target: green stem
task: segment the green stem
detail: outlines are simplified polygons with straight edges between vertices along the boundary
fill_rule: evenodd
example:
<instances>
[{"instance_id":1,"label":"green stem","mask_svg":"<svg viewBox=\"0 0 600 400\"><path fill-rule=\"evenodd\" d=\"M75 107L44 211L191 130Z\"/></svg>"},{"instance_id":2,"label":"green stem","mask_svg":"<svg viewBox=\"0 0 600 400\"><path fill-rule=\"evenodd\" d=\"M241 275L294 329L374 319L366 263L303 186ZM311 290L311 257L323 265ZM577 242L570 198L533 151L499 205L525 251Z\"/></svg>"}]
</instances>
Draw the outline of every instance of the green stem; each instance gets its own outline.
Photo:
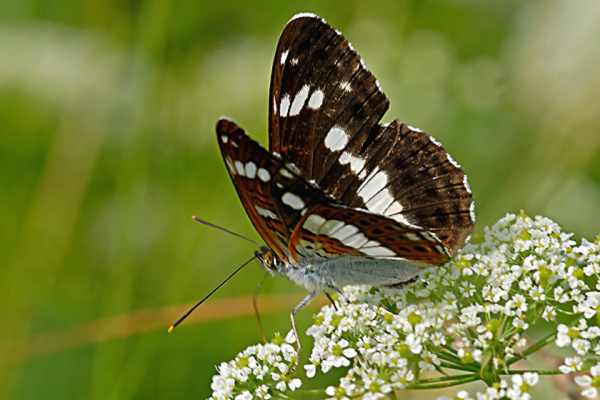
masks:
<instances>
[{"instance_id":1,"label":"green stem","mask_svg":"<svg viewBox=\"0 0 600 400\"><path fill-rule=\"evenodd\" d=\"M447 363L446 367L461 370L468 371L472 371L474 372L479 371L480 366L472 364L466 364L461 361L458 357L444 350L438 350L434 352L438 357Z\"/></svg>"},{"instance_id":2,"label":"green stem","mask_svg":"<svg viewBox=\"0 0 600 400\"><path fill-rule=\"evenodd\" d=\"M556 336L555 331L540 340L531 346L519 355L512 358L507 361L507 365L509 366L535 352L536 352L548 344L554 341Z\"/></svg>"},{"instance_id":3,"label":"green stem","mask_svg":"<svg viewBox=\"0 0 600 400\"><path fill-rule=\"evenodd\" d=\"M459 357L444 349L443 349L436 350L431 350L435 352L437 356L446 360L447 361L453 362L458 364L462 364L462 360Z\"/></svg>"},{"instance_id":4,"label":"green stem","mask_svg":"<svg viewBox=\"0 0 600 400\"><path fill-rule=\"evenodd\" d=\"M406 386L406 389L413 390L423 390L443 388L460 385L471 382L479 380L481 378L475 374L464 374L462 375L456 375L452 377L453 379L446 378L445 380L436 378L425 380L418 383L413 384Z\"/></svg>"},{"instance_id":5,"label":"green stem","mask_svg":"<svg viewBox=\"0 0 600 400\"><path fill-rule=\"evenodd\" d=\"M474 367L462 364L458 364L447 362L442 362L440 365L441 367L458 370L465 371L474 372L478 372L479 368Z\"/></svg>"},{"instance_id":6,"label":"green stem","mask_svg":"<svg viewBox=\"0 0 600 400\"><path fill-rule=\"evenodd\" d=\"M559 375L564 374L560 371L558 370L541 370L529 369L525 369L523 370L510 370L509 369L508 374L512 375L517 374L521 374L530 372L539 374L540 375Z\"/></svg>"}]
</instances>

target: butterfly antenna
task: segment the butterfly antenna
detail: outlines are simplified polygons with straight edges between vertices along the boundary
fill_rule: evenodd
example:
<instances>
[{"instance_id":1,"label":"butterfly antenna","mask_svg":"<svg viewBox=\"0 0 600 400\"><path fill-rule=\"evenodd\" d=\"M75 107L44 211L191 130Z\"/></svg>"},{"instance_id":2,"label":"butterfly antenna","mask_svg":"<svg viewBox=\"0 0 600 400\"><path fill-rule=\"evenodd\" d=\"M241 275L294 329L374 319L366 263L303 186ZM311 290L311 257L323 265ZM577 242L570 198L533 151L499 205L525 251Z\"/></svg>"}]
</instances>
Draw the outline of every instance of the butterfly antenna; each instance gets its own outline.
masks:
<instances>
[{"instance_id":1,"label":"butterfly antenna","mask_svg":"<svg viewBox=\"0 0 600 400\"><path fill-rule=\"evenodd\" d=\"M173 330L179 325L198 307L202 304L209 298L219 289L232 278L247 265L257 257L254 256L246 261L227 276L223 281L200 300L191 307L176 321L168 328L168 333L172 333Z\"/></svg>"},{"instance_id":2,"label":"butterfly antenna","mask_svg":"<svg viewBox=\"0 0 600 400\"><path fill-rule=\"evenodd\" d=\"M208 226L221 231L237 237L254 244L256 245L260 245L259 243L245 236L238 233L232 231L226 228L216 225L205 220L197 216L192 216L192 220L200 224Z\"/></svg>"}]
</instances>

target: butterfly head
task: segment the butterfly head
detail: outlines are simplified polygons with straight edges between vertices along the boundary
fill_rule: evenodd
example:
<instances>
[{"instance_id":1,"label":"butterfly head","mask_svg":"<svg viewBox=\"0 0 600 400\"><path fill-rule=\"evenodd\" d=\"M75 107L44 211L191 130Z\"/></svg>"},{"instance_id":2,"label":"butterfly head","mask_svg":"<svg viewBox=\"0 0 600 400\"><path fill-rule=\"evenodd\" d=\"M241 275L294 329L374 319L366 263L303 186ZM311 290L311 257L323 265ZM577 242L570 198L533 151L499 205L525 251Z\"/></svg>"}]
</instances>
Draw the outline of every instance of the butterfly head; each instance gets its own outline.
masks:
<instances>
[{"instance_id":1,"label":"butterfly head","mask_svg":"<svg viewBox=\"0 0 600 400\"><path fill-rule=\"evenodd\" d=\"M261 246L259 250L255 251L255 257L266 270L272 274L278 273L278 267L281 262L279 260L275 254L272 250L265 246Z\"/></svg>"}]
</instances>

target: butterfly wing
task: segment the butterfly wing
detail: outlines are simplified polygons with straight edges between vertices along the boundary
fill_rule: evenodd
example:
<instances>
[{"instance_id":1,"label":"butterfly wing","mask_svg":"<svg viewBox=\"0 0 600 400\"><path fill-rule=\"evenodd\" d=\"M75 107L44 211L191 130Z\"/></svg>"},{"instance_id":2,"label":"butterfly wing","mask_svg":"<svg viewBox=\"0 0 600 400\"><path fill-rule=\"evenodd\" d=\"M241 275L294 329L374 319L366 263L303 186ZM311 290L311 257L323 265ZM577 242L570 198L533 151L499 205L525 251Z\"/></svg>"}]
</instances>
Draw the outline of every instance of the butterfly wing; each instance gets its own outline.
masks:
<instances>
[{"instance_id":1,"label":"butterfly wing","mask_svg":"<svg viewBox=\"0 0 600 400\"><path fill-rule=\"evenodd\" d=\"M368 258L406 260L419 264L435 265L440 264L447 260L449 255L442 243L437 237L426 230L405 225L390 218L364 211L334 204L319 204L309 209L303 216L292 233L289 248L292 255L296 258L329 258L345 255L361 256Z\"/></svg>"},{"instance_id":2,"label":"butterfly wing","mask_svg":"<svg viewBox=\"0 0 600 400\"><path fill-rule=\"evenodd\" d=\"M243 130L232 121L223 118L218 121L216 129L218 141L225 164L245 210L258 233L269 247L282 261L289 258L288 244L291 236L291 231L301 218L301 214L306 208L325 200L322 194L312 188L302 180L278 158L274 156L245 134Z\"/></svg>"},{"instance_id":3,"label":"butterfly wing","mask_svg":"<svg viewBox=\"0 0 600 400\"><path fill-rule=\"evenodd\" d=\"M474 222L474 204L465 174L459 166L435 139L419 130L397 121L384 125L378 123L390 104L375 78L368 70L358 54L341 34L317 16L301 14L290 21L282 33L273 62L270 99L270 150L281 155L284 160L296 166L304 178L312 182L339 205L364 210L387 217L414 229L430 231L440 240L450 253L461 247L472 230Z\"/></svg>"},{"instance_id":4,"label":"butterfly wing","mask_svg":"<svg viewBox=\"0 0 600 400\"><path fill-rule=\"evenodd\" d=\"M366 68L360 57L345 38L319 17L309 14L299 14L288 23L281 34L273 63L270 92L269 120L270 150L282 155L283 159L294 163L306 179L317 181L325 175L332 160L332 149L343 149L347 141L352 137L371 130L381 118L389 106L389 101L379 88L376 79Z\"/></svg>"}]
</instances>

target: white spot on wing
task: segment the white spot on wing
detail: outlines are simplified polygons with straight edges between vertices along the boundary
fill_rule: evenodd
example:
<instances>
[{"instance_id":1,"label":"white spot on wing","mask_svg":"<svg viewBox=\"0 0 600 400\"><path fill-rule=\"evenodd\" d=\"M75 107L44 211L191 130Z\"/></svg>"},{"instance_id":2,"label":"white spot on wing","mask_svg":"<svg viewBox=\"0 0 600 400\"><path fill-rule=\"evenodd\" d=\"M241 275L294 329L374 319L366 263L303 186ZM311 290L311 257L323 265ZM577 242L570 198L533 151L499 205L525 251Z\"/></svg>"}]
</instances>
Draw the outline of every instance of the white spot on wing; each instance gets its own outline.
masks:
<instances>
[{"instance_id":1,"label":"white spot on wing","mask_svg":"<svg viewBox=\"0 0 600 400\"><path fill-rule=\"evenodd\" d=\"M290 96L287 94L285 94L282 99L280 105L279 115L282 117L286 117L288 115L288 111L290 106Z\"/></svg>"},{"instance_id":2,"label":"white spot on wing","mask_svg":"<svg viewBox=\"0 0 600 400\"><path fill-rule=\"evenodd\" d=\"M405 233L404 235L408 240L413 241L417 241L421 240L418 235L408 232L410 233Z\"/></svg>"},{"instance_id":3,"label":"white spot on wing","mask_svg":"<svg viewBox=\"0 0 600 400\"><path fill-rule=\"evenodd\" d=\"M343 152L338 160L340 164L344 165L346 164L350 164L350 169L357 175L363 168L365 164L365 159L353 155L349 152Z\"/></svg>"},{"instance_id":4,"label":"white spot on wing","mask_svg":"<svg viewBox=\"0 0 600 400\"><path fill-rule=\"evenodd\" d=\"M232 175L236 175L236 170L234 165L231 159L232 158L226 157L225 160L226 164L228 169Z\"/></svg>"},{"instance_id":5,"label":"white spot on wing","mask_svg":"<svg viewBox=\"0 0 600 400\"><path fill-rule=\"evenodd\" d=\"M287 192L283 194L282 198L282 202L292 208L292 209L299 210L304 209L305 205L304 201L298 196L297 195L290 192Z\"/></svg>"},{"instance_id":6,"label":"white spot on wing","mask_svg":"<svg viewBox=\"0 0 600 400\"><path fill-rule=\"evenodd\" d=\"M291 172L284 168L281 168L279 171L279 172L282 176L286 178L291 179L293 178L293 176Z\"/></svg>"},{"instance_id":7,"label":"white spot on wing","mask_svg":"<svg viewBox=\"0 0 600 400\"><path fill-rule=\"evenodd\" d=\"M255 205L255 208L257 212L260 216L268 218L277 220L278 218L278 216L272 212L273 211L261 207L257 205Z\"/></svg>"},{"instance_id":8,"label":"white spot on wing","mask_svg":"<svg viewBox=\"0 0 600 400\"><path fill-rule=\"evenodd\" d=\"M323 90L317 89L311 94L309 101L308 102L308 107L315 110L320 108L323 102L324 96Z\"/></svg>"},{"instance_id":9,"label":"white spot on wing","mask_svg":"<svg viewBox=\"0 0 600 400\"><path fill-rule=\"evenodd\" d=\"M441 142L436 139L433 136L429 136L430 141L434 144L439 147L443 147L442 146ZM408 126L413 130L417 129L416 128Z\"/></svg>"},{"instance_id":10,"label":"white spot on wing","mask_svg":"<svg viewBox=\"0 0 600 400\"><path fill-rule=\"evenodd\" d=\"M345 225L343 221L332 219L333 220L329 220L320 228L320 233L325 234L331 235L332 234L337 230L344 225Z\"/></svg>"},{"instance_id":11,"label":"white spot on wing","mask_svg":"<svg viewBox=\"0 0 600 400\"><path fill-rule=\"evenodd\" d=\"M289 53L289 50L290 49L286 50L281 54L280 63L282 65L284 65L286 60Z\"/></svg>"},{"instance_id":12,"label":"white spot on wing","mask_svg":"<svg viewBox=\"0 0 600 400\"><path fill-rule=\"evenodd\" d=\"M294 57L296 58L292 58L290 61L290 64L293 65L297 65L299 60L297 59L299 58Z\"/></svg>"},{"instance_id":13,"label":"white spot on wing","mask_svg":"<svg viewBox=\"0 0 600 400\"><path fill-rule=\"evenodd\" d=\"M236 160L234 164L238 175L243 176L245 176L245 169L244 165L241 161L237 160Z\"/></svg>"},{"instance_id":14,"label":"white spot on wing","mask_svg":"<svg viewBox=\"0 0 600 400\"><path fill-rule=\"evenodd\" d=\"M269 181L271 177L269 171L261 167L261 168L258 169L257 173L260 180L266 183L267 182Z\"/></svg>"},{"instance_id":15,"label":"white spot on wing","mask_svg":"<svg viewBox=\"0 0 600 400\"><path fill-rule=\"evenodd\" d=\"M340 127L336 125L331 128L327 134L325 138L325 146L329 149L333 151L338 151L343 149L347 145L349 138L346 132Z\"/></svg>"},{"instance_id":16,"label":"white spot on wing","mask_svg":"<svg viewBox=\"0 0 600 400\"><path fill-rule=\"evenodd\" d=\"M227 143L228 141L228 136L224 135L221 136L221 140L223 143Z\"/></svg>"},{"instance_id":17,"label":"white spot on wing","mask_svg":"<svg viewBox=\"0 0 600 400\"><path fill-rule=\"evenodd\" d=\"M472 192L470 186L468 182L467 177L465 174L463 177L463 184L465 188L465 189L470 195Z\"/></svg>"},{"instance_id":18,"label":"white spot on wing","mask_svg":"<svg viewBox=\"0 0 600 400\"><path fill-rule=\"evenodd\" d=\"M457 168L461 168L460 164L452 158L452 157L448 152L447 155L447 160L453 165Z\"/></svg>"},{"instance_id":19,"label":"white spot on wing","mask_svg":"<svg viewBox=\"0 0 600 400\"><path fill-rule=\"evenodd\" d=\"M341 242L347 246L355 248L359 248L369 241L369 240L362 232L358 232L358 233L348 237Z\"/></svg>"},{"instance_id":20,"label":"white spot on wing","mask_svg":"<svg viewBox=\"0 0 600 400\"><path fill-rule=\"evenodd\" d=\"M421 228L421 226L416 225L408 221L406 217L402 214L395 214L397 215L390 216L390 218L406 226L414 228Z\"/></svg>"},{"instance_id":21,"label":"white spot on wing","mask_svg":"<svg viewBox=\"0 0 600 400\"><path fill-rule=\"evenodd\" d=\"M378 192L373 196L366 202L366 206L369 211L376 213L382 213L389 208L394 201L394 197L390 193L389 189L383 189Z\"/></svg>"},{"instance_id":22,"label":"white spot on wing","mask_svg":"<svg viewBox=\"0 0 600 400\"><path fill-rule=\"evenodd\" d=\"M426 239L430 241L435 242L441 243L441 241L438 236L434 233L433 232L426 231L421 233L421 235Z\"/></svg>"},{"instance_id":23,"label":"white spot on wing","mask_svg":"<svg viewBox=\"0 0 600 400\"><path fill-rule=\"evenodd\" d=\"M312 18L324 21L322 18L317 15L313 13L306 12L302 12L302 13L295 14L288 22L288 23L296 19L301 18Z\"/></svg>"},{"instance_id":24,"label":"white spot on wing","mask_svg":"<svg viewBox=\"0 0 600 400\"><path fill-rule=\"evenodd\" d=\"M361 249L361 252L369 256L376 257L389 257L394 256L397 254L395 252L388 248L383 246L379 246L377 247L373 247L365 248Z\"/></svg>"},{"instance_id":25,"label":"white spot on wing","mask_svg":"<svg viewBox=\"0 0 600 400\"><path fill-rule=\"evenodd\" d=\"M350 82L346 81L344 81L339 84L339 88L347 92L351 92L352 90L352 88Z\"/></svg>"},{"instance_id":26,"label":"white spot on wing","mask_svg":"<svg viewBox=\"0 0 600 400\"><path fill-rule=\"evenodd\" d=\"M469 211L470 213L470 217L473 223L475 223L476 219L475 208L475 203L472 201L470 205Z\"/></svg>"},{"instance_id":27,"label":"white spot on wing","mask_svg":"<svg viewBox=\"0 0 600 400\"><path fill-rule=\"evenodd\" d=\"M257 168L256 170L256 165L254 162L250 161L246 163L245 168L245 174L247 178L254 179L256 176Z\"/></svg>"},{"instance_id":28,"label":"white spot on wing","mask_svg":"<svg viewBox=\"0 0 600 400\"><path fill-rule=\"evenodd\" d=\"M413 131L418 132L424 132L421 129L410 125L407 125L407 127ZM439 142L435 141L435 138L433 141L438 143L439 145ZM430 138L432 138L431 135Z\"/></svg>"},{"instance_id":29,"label":"white spot on wing","mask_svg":"<svg viewBox=\"0 0 600 400\"><path fill-rule=\"evenodd\" d=\"M302 227L316 234L320 233L319 232L319 228L327 221L324 218L319 215L315 214L312 214L307 217Z\"/></svg>"},{"instance_id":30,"label":"white spot on wing","mask_svg":"<svg viewBox=\"0 0 600 400\"><path fill-rule=\"evenodd\" d=\"M288 169L299 175L301 175L301 171L299 169L294 163L288 162L284 164Z\"/></svg>"},{"instance_id":31,"label":"white spot on wing","mask_svg":"<svg viewBox=\"0 0 600 400\"><path fill-rule=\"evenodd\" d=\"M358 195L365 201L367 201L376 194L380 191L387 185L388 179L387 174L382 171L377 172L379 169L375 169L371 174L369 178L362 184L358 191Z\"/></svg>"},{"instance_id":32,"label":"white spot on wing","mask_svg":"<svg viewBox=\"0 0 600 400\"><path fill-rule=\"evenodd\" d=\"M298 92L295 96L293 101L289 110L289 116L295 116L299 114L303 107L306 101L310 89L308 85L304 85Z\"/></svg>"},{"instance_id":33,"label":"white spot on wing","mask_svg":"<svg viewBox=\"0 0 600 400\"><path fill-rule=\"evenodd\" d=\"M359 230L356 226L352 225L346 225L339 229L331 235L333 238L337 239L342 242L347 238L353 235L359 231Z\"/></svg>"},{"instance_id":34,"label":"white spot on wing","mask_svg":"<svg viewBox=\"0 0 600 400\"><path fill-rule=\"evenodd\" d=\"M396 201L387 209L386 214L387 215L393 215L399 213L403 211L403 207L401 203L398 201Z\"/></svg>"}]
</instances>

